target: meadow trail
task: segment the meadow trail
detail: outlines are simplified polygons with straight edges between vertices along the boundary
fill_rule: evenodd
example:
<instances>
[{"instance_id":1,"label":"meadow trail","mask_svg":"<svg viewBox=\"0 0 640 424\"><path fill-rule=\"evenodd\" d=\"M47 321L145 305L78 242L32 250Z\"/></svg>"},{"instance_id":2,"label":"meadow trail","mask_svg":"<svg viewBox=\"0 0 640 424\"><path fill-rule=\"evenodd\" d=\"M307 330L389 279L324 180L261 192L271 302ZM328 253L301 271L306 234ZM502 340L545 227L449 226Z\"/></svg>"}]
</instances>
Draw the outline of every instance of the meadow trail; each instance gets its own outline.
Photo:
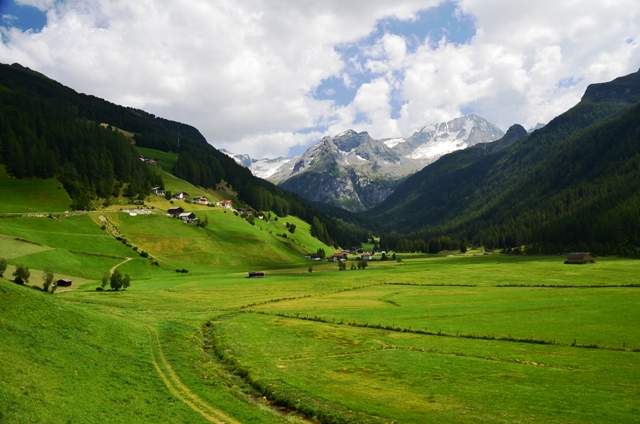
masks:
<instances>
[{"instance_id":1,"label":"meadow trail","mask_svg":"<svg viewBox=\"0 0 640 424\"><path fill-rule=\"evenodd\" d=\"M133 259L128 257L124 260L124 261L117 264L113 266L110 270L110 274L113 274L116 269L121 265L122 265L131 260Z\"/></svg>"},{"instance_id":2,"label":"meadow trail","mask_svg":"<svg viewBox=\"0 0 640 424\"><path fill-rule=\"evenodd\" d=\"M151 359L157 372L171 393L192 409L209 421L213 423L224 424L240 424L240 422L230 417L220 410L210 405L195 394L182 382L167 360L161 346L156 329L148 325L144 325L149 335Z\"/></svg>"}]
</instances>

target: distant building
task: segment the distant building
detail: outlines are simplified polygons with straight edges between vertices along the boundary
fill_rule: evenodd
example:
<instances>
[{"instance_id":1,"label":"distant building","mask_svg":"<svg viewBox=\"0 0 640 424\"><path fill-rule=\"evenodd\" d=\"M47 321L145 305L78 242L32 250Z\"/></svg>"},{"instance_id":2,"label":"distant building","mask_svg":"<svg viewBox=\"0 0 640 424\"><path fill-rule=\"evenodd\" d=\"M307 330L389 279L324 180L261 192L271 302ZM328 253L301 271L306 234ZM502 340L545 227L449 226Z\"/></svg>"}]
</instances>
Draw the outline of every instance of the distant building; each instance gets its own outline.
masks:
<instances>
[{"instance_id":1,"label":"distant building","mask_svg":"<svg viewBox=\"0 0 640 424\"><path fill-rule=\"evenodd\" d=\"M265 274L263 271L250 271L247 277L244 278L264 278Z\"/></svg>"},{"instance_id":2,"label":"distant building","mask_svg":"<svg viewBox=\"0 0 640 424\"><path fill-rule=\"evenodd\" d=\"M322 259L318 254L314 253L310 253L306 255L305 254L305 258L309 260L313 260L318 261L322 260Z\"/></svg>"},{"instance_id":3,"label":"distant building","mask_svg":"<svg viewBox=\"0 0 640 424\"><path fill-rule=\"evenodd\" d=\"M339 252L341 253L336 253L327 258L328 261L333 262L346 261L347 259L347 255L343 252Z\"/></svg>"},{"instance_id":4,"label":"distant building","mask_svg":"<svg viewBox=\"0 0 640 424\"><path fill-rule=\"evenodd\" d=\"M233 208L233 204L232 200L223 200L219 202L218 201L216 205L219 206L224 207L228 209L232 209Z\"/></svg>"},{"instance_id":5,"label":"distant building","mask_svg":"<svg viewBox=\"0 0 640 424\"><path fill-rule=\"evenodd\" d=\"M188 224L192 224L197 222L198 220L194 213L190 212L183 212L185 213L180 213L178 216L182 221Z\"/></svg>"},{"instance_id":6,"label":"distant building","mask_svg":"<svg viewBox=\"0 0 640 424\"><path fill-rule=\"evenodd\" d=\"M167 211L168 214L174 216L178 216L184 212L184 210L180 207L171 207L173 208L169 208Z\"/></svg>"},{"instance_id":7,"label":"distant building","mask_svg":"<svg viewBox=\"0 0 640 424\"><path fill-rule=\"evenodd\" d=\"M172 196L172 199L177 200L185 200L189 198L190 197L188 193L184 192L178 192Z\"/></svg>"},{"instance_id":8,"label":"distant building","mask_svg":"<svg viewBox=\"0 0 640 424\"><path fill-rule=\"evenodd\" d=\"M254 211L250 209L243 208L239 208L238 211L241 215L245 215L252 216L254 215Z\"/></svg>"},{"instance_id":9,"label":"distant building","mask_svg":"<svg viewBox=\"0 0 640 424\"><path fill-rule=\"evenodd\" d=\"M373 256L371 252L364 252L362 255L362 260L367 261L369 261L373 259Z\"/></svg>"},{"instance_id":10,"label":"distant building","mask_svg":"<svg viewBox=\"0 0 640 424\"><path fill-rule=\"evenodd\" d=\"M208 205L208 198L205 196L198 196L192 199L193 204L194 203L205 205Z\"/></svg>"},{"instance_id":11,"label":"distant building","mask_svg":"<svg viewBox=\"0 0 640 424\"><path fill-rule=\"evenodd\" d=\"M163 188L161 187L155 187L151 189L152 194L154 194L158 196L164 196L165 194L165 192Z\"/></svg>"},{"instance_id":12,"label":"distant building","mask_svg":"<svg viewBox=\"0 0 640 424\"><path fill-rule=\"evenodd\" d=\"M71 287L72 285L72 280L68 279L58 279L56 283L58 287Z\"/></svg>"},{"instance_id":13,"label":"distant building","mask_svg":"<svg viewBox=\"0 0 640 424\"><path fill-rule=\"evenodd\" d=\"M595 263L595 256L588 252L575 252L571 253L567 256L567 260L563 263L568 264L580 264Z\"/></svg>"}]
</instances>

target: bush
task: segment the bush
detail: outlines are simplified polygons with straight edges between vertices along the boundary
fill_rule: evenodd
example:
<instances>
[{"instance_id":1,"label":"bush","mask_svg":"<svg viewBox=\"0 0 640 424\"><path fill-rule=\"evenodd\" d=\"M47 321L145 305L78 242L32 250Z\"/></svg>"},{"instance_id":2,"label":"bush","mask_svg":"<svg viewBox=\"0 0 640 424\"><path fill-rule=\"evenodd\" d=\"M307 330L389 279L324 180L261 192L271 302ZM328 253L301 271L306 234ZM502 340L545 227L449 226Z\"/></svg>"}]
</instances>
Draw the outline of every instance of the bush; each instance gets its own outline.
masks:
<instances>
[{"instance_id":1,"label":"bush","mask_svg":"<svg viewBox=\"0 0 640 424\"><path fill-rule=\"evenodd\" d=\"M5 258L0 258L0 278L4 276L3 275L6 270L7 266L7 262Z\"/></svg>"},{"instance_id":2,"label":"bush","mask_svg":"<svg viewBox=\"0 0 640 424\"><path fill-rule=\"evenodd\" d=\"M138 250L138 247L137 246L133 246L133 250L136 251Z\"/></svg>"},{"instance_id":3,"label":"bush","mask_svg":"<svg viewBox=\"0 0 640 424\"><path fill-rule=\"evenodd\" d=\"M105 290L101 287L99 286L98 286L97 288L96 286L96 291L101 292Z\"/></svg>"},{"instance_id":4,"label":"bush","mask_svg":"<svg viewBox=\"0 0 640 424\"><path fill-rule=\"evenodd\" d=\"M105 231L103 230L106 230L106 224L102 224L101 229L101 230Z\"/></svg>"},{"instance_id":5,"label":"bush","mask_svg":"<svg viewBox=\"0 0 640 424\"><path fill-rule=\"evenodd\" d=\"M145 251L140 251L140 253L139 253L141 257L146 258L150 255Z\"/></svg>"}]
</instances>

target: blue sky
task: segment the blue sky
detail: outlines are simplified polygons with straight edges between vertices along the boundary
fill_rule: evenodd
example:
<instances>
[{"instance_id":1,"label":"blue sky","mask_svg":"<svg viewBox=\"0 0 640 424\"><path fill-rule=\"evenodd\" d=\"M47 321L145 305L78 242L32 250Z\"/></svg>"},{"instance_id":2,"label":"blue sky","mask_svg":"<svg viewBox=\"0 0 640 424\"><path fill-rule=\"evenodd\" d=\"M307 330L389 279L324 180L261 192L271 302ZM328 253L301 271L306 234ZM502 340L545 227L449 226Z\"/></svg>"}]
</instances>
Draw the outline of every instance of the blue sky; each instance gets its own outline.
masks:
<instances>
[{"instance_id":1,"label":"blue sky","mask_svg":"<svg viewBox=\"0 0 640 424\"><path fill-rule=\"evenodd\" d=\"M24 31L30 30L38 32L46 25L46 13L33 6L16 4L13 0L2 0L0 3L0 25L4 27L14 27Z\"/></svg>"},{"instance_id":2,"label":"blue sky","mask_svg":"<svg viewBox=\"0 0 640 424\"><path fill-rule=\"evenodd\" d=\"M182 0L137 2L129 0L0 0L0 63L22 63L74 89L197 127L214 146L256 157L294 156L326 135L335 135L347 129L369 132L374 138L406 137L425 126L474 112L505 130L516 122L527 127L548 121L577 103L589 83L606 81L636 71L640 66L640 4L637 0L561 2L554 0L394 0L331 0L304 2L293 0Z\"/></svg>"}]
</instances>

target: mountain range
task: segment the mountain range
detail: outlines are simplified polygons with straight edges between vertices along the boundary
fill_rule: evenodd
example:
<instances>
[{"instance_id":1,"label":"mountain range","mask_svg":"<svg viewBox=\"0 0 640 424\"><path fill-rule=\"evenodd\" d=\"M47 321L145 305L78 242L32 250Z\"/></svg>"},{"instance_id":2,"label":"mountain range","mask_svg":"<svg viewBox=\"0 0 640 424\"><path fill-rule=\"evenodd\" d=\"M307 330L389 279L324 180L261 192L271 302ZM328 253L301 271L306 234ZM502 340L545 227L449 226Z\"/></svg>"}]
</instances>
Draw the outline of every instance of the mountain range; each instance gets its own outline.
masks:
<instances>
[{"instance_id":1,"label":"mountain range","mask_svg":"<svg viewBox=\"0 0 640 424\"><path fill-rule=\"evenodd\" d=\"M409 178L383 202L366 213L381 224L383 233L413 234L408 238L423 242L444 236L469 240L486 247L514 247L529 245L531 249L545 252L594 249L600 254L637 252L640 241L640 219L637 213L640 207L640 106L640 71L605 83L590 85L579 103L541 128L527 135L521 127L517 129L515 141L506 139L516 128L512 128L502 140L487 144L481 144L446 155ZM385 243L392 249L398 238L392 235Z\"/></svg>"},{"instance_id":2,"label":"mountain range","mask_svg":"<svg viewBox=\"0 0 640 424\"><path fill-rule=\"evenodd\" d=\"M424 251L440 245L454 246L464 241L489 248L520 248L524 246L535 251L593 250L599 253L637 254L640 246L640 94L640 72L589 86L579 103L544 126L530 133L516 124L504 135L474 114L446 123L427 126L406 139L374 139L368 134L350 130L322 140L286 166L277 167L279 159L270 163L273 179L285 178L278 186L257 177L233 159L209 145L196 128L76 92L40 74L17 65L0 65L0 161L12 177L57 178L73 200L73 208L83 209L119 196L142 198L151 186L160 184L158 174L141 165L134 145L177 154L171 173L195 185L214 189L222 183L234 195L234 203L283 216L296 215L310 224L312 234L328 245L348 246L371 237L372 233L382 236L381 246L402 251ZM409 176L402 164L428 165ZM286 189L304 194L311 202ZM367 212L355 214L347 209Z\"/></svg>"},{"instance_id":3,"label":"mountain range","mask_svg":"<svg viewBox=\"0 0 640 424\"><path fill-rule=\"evenodd\" d=\"M333 137L327 136L309 148L303 155L288 159L282 158L255 160L246 155L231 155L240 164L250 169L255 175L275 183L287 190L297 193L310 200L329 204L356 212L366 210L385 200L403 180L448 153L499 139L505 134L496 126L473 113L447 122L427 125L408 138L374 139L366 132L345 131Z\"/></svg>"}]
</instances>

